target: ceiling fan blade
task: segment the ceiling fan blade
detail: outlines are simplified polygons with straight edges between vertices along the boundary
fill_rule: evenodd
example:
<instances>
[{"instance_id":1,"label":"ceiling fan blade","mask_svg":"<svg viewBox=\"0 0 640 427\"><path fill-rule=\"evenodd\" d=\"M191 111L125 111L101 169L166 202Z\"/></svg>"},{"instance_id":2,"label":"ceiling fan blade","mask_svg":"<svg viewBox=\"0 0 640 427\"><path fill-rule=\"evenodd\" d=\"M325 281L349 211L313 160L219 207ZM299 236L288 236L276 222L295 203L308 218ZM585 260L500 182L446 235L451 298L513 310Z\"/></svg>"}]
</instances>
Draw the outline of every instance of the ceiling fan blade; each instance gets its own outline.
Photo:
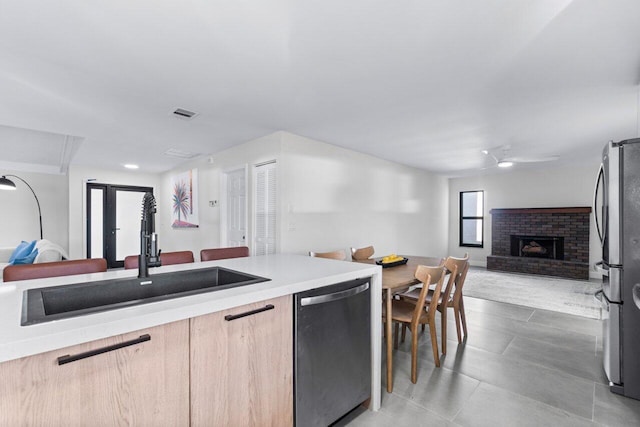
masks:
<instances>
[{"instance_id":1,"label":"ceiling fan blade","mask_svg":"<svg viewBox=\"0 0 640 427\"><path fill-rule=\"evenodd\" d=\"M545 162L554 161L559 159L559 156L548 156L544 157L512 157L501 159L505 161L510 161L516 163L526 163Z\"/></svg>"}]
</instances>

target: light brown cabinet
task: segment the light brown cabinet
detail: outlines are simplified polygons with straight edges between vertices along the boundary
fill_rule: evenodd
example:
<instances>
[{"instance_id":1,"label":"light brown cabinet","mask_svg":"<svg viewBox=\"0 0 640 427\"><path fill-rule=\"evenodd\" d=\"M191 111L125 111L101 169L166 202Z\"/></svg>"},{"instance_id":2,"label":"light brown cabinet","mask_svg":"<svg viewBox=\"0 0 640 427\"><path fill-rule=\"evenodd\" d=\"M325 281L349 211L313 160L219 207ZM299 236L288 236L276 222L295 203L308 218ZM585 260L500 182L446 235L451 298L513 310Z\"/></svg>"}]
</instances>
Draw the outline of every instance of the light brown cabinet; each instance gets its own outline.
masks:
<instances>
[{"instance_id":1,"label":"light brown cabinet","mask_svg":"<svg viewBox=\"0 0 640 427\"><path fill-rule=\"evenodd\" d=\"M284 296L274 299L40 354L0 363L0 426L46 425L55 426L110 426L121 425L144 426L293 426L293 379L292 296Z\"/></svg>"},{"instance_id":2,"label":"light brown cabinet","mask_svg":"<svg viewBox=\"0 0 640 427\"><path fill-rule=\"evenodd\" d=\"M185 320L14 360L0 364L0 426L38 425L65 426L163 425L182 426L189 424L189 321Z\"/></svg>"},{"instance_id":3,"label":"light brown cabinet","mask_svg":"<svg viewBox=\"0 0 640 427\"><path fill-rule=\"evenodd\" d=\"M191 425L196 426L293 426L293 379L292 296L285 296L191 319Z\"/></svg>"}]
</instances>

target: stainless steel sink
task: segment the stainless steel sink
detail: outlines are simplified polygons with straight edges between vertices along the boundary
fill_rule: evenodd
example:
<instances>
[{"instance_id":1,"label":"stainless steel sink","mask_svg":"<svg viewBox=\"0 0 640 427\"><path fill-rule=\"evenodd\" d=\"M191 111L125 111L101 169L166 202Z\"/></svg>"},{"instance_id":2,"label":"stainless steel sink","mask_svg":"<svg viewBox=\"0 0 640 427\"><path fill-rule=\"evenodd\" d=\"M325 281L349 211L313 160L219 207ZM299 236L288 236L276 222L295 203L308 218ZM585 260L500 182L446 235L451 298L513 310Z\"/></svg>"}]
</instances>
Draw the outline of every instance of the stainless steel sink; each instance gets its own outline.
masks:
<instances>
[{"instance_id":1,"label":"stainless steel sink","mask_svg":"<svg viewBox=\"0 0 640 427\"><path fill-rule=\"evenodd\" d=\"M21 325L28 325L142 304L236 287L249 285L270 280L265 278L220 267L212 267L201 269L156 274L144 279L136 278L125 278L72 284L53 287L31 289L24 291Z\"/></svg>"}]
</instances>

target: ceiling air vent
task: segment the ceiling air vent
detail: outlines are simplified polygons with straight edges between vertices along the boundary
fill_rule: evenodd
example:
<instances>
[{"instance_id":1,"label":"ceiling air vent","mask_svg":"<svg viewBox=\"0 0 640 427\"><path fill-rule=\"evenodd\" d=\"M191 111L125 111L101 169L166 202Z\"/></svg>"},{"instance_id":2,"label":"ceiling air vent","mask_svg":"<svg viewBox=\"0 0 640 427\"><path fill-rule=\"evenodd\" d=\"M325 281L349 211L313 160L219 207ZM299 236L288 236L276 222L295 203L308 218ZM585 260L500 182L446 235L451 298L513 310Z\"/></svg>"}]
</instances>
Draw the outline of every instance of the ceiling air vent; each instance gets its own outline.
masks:
<instances>
[{"instance_id":1,"label":"ceiling air vent","mask_svg":"<svg viewBox=\"0 0 640 427\"><path fill-rule=\"evenodd\" d=\"M200 155L200 153L195 153L181 150L172 148L167 150L163 154L167 156L181 158L186 159L190 159L196 157Z\"/></svg>"},{"instance_id":2,"label":"ceiling air vent","mask_svg":"<svg viewBox=\"0 0 640 427\"><path fill-rule=\"evenodd\" d=\"M173 115L178 118L187 120L191 119L197 115L198 113L183 109L179 108L174 111L173 110Z\"/></svg>"}]
</instances>

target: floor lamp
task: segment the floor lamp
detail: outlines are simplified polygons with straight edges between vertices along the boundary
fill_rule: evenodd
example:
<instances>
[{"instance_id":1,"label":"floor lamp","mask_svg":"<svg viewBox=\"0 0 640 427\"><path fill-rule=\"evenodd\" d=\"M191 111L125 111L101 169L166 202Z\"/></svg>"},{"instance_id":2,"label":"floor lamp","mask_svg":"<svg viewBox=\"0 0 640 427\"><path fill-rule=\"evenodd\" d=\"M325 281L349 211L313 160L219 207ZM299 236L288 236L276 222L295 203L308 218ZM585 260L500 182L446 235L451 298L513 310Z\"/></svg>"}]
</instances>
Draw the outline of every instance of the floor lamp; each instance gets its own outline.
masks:
<instances>
[{"instance_id":1,"label":"floor lamp","mask_svg":"<svg viewBox=\"0 0 640 427\"><path fill-rule=\"evenodd\" d=\"M38 209L39 216L40 234L40 239L43 240L42 218L40 204L38 199L32 187L23 179L15 175L3 175L0 179L0 189L5 190L16 190L16 186L14 182L6 177L11 177L16 178L23 182L31 191L36 201Z\"/></svg>"}]
</instances>

